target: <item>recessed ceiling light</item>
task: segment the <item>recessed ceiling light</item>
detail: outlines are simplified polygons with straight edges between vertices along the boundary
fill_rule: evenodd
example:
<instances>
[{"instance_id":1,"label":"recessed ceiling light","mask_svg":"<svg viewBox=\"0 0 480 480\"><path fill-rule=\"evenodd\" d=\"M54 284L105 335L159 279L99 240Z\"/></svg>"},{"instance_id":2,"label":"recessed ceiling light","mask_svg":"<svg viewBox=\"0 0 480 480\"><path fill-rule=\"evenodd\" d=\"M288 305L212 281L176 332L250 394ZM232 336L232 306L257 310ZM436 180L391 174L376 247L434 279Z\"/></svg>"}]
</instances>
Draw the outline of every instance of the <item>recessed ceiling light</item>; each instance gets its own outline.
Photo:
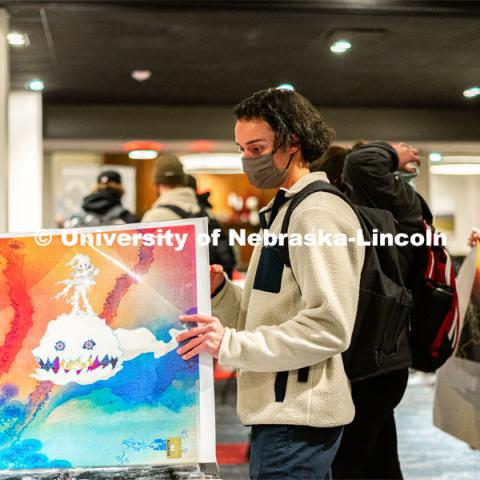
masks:
<instances>
[{"instance_id":1,"label":"recessed ceiling light","mask_svg":"<svg viewBox=\"0 0 480 480\"><path fill-rule=\"evenodd\" d=\"M147 80L151 78L152 72L149 70L133 70L131 74L132 78L139 82L142 82Z\"/></svg>"},{"instance_id":2,"label":"recessed ceiling light","mask_svg":"<svg viewBox=\"0 0 480 480\"><path fill-rule=\"evenodd\" d=\"M133 150L129 152L128 151L128 156L130 159L141 160L149 160L157 158L158 154L158 152L154 150Z\"/></svg>"},{"instance_id":3,"label":"recessed ceiling light","mask_svg":"<svg viewBox=\"0 0 480 480\"><path fill-rule=\"evenodd\" d=\"M480 87L473 87L471 88L465 89L463 93L464 97L469 98L473 98L480 95Z\"/></svg>"},{"instance_id":4,"label":"recessed ceiling light","mask_svg":"<svg viewBox=\"0 0 480 480\"><path fill-rule=\"evenodd\" d=\"M347 40L342 39L337 41L333 44L330 47L330 51L333 53L340 54L344 53L349 50L352 46L350 42Z\"/></svg>"},{"instance_id":5,"label":"recessed ceiling light","mask_svg":"<svg viewBox=\"0 0 480 480\"><path fill-rule=\"evenodd\" d=\"M7 40L9 45L16 47L24 47L29 45L30 43L28 35L17 32L10 32L7 36Z\"/></svg>"},{"instance_id":6,"label":"recessed ceiling light","mask_svg":"<svg viewBox=\"0 0 480 480\"><path fill-rule=\"evenodd\" d=\"M437 152L431 152L429 155L429 160L432 162L438 162L442 160L442 154Z\"/></svg>"},{"instance_id":7,"label":"recessed ceiling light","mask_svg":"<svg viewBox=\"0 0 480 480\"><path fill-rule=\"evenodd\" d=\"M295 88L290 84L282 84L278 86L277 85L276 89L283 90L295 91Z\"/></svg>"},{"instance_id":8,"label":"recessed ceiling light","mask_svg":"<svg viewBox=\"0 0 480 480\"><path fill-rule=\"evenodd\" d=\"M32 91L43 91L45 87L45 85L43 81L39 79L35 79L28 82L27 83L27 88Z\"/></svg>"}]
</instances>

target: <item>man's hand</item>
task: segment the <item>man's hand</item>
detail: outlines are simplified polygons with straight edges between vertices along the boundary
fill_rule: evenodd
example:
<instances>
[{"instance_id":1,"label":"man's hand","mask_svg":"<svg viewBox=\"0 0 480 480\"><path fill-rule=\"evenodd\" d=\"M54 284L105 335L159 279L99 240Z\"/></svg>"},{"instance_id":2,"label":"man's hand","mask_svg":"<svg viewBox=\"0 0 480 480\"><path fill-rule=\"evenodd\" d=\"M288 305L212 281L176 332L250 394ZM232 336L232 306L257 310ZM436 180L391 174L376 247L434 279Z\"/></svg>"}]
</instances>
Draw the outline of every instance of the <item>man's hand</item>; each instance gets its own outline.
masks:
<instances>
[{"instance_id":1,"label":"man's hand","mask_svg":"<svg viewBox=\"0 0 480 480\"><path fill-rule=\"evenodd\" d=\"M222 284L225 280L225 278L223 272L223 267L220 265L216 264L214 265L210 265L210 294L212 295Z\"/></svg>"},{"instance_id":2,"label":"man's hand","mask_svg":"<svg viewBox=\"0 0 480 480\"><path fill-rule=\"evenodd\" d=\"M417 149L406 143L403 142L391 145L396 150L398 157L398 170L403 171L410 173L415 172L415 167L408 164L414 163L420 165L421 161Z\"/></svg>"},{"instance_id":3,"label":"man's hand","mask_svg":"<svg viewBox=\"0 0 480 480\"><path fill-rule=\"evenodd\" d=\"M468 244L472 247L474 247L480 239L480 230L477 228L473 227L470 235L468 240Z\"/></svg>"},{"instance_id":4,"label":"man's hand","mask_svg":"<svg viewBox=\"0 0 480 480\"><path fill-rule=\"evenodd\" d=\"M218 318L204 315L184 315L179 317L180 321L184 323L197 323L198 326L182 333L175 338L178 343L188 340L188 343L177 349L177 353L183 357L181 359L188 360L202 352L206 352L215 358L218 358L219 351L222 339L225 331Z\"/></svg>"}]
</instances>

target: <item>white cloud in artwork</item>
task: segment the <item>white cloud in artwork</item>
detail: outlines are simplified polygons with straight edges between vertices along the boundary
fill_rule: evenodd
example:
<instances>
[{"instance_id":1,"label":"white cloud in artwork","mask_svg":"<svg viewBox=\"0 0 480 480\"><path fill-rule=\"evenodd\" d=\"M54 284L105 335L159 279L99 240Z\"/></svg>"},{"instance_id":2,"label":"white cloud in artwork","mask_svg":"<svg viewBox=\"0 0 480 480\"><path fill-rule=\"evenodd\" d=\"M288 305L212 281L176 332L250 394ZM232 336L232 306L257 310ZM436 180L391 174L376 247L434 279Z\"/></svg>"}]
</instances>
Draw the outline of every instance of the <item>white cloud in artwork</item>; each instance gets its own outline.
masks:
<instances>
[{"instance_id":1,"label":"white cloud in artwork","mask_svg":"<svg viewBox=\"0 0 480 480\"><path fill-rule=\"evenodd\" d=\"M146 328L128 329L111 329L102 318L96 315L88 301L88 292L96 284L95 276L100 272L91 262L87 255L78 254L67 264L73 271L71 278L58 282L66 286L55 298L65 297L72 291L71 296L68 301L72 306L72 311L68 314L63 314L48 323L47 329L38 346L32 352L39 366L31 376L40 381L50 381L59 385L65 385L71 382L84 385L111 378L121 370L123 362L131 360L144 353L153 353L156 359L175 349L178 345L174 338L182 331L174 329L168 330L172 338L168 343L158 341L152 332Z\"/></svg>"}]
</instances>

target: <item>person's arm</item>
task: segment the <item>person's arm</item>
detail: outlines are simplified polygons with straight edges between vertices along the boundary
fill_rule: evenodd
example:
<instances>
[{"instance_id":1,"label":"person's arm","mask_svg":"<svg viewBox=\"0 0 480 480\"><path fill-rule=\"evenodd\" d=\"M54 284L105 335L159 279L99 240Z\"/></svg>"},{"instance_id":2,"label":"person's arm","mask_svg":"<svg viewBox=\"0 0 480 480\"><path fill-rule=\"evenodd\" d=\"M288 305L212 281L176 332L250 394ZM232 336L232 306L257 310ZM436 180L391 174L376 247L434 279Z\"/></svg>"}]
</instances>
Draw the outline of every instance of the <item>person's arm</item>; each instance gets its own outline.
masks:
<instances>
[{"instance_id":1,"label":"person's arm","mask_svg":"<svg viewBox=\"0 0 480 480\"><path fill-rule=\"evenodd\" d=\"M357 309L360 277L364 258L364 248L349 242L347 246L319 246L289 247L292 271L300 290L304 306L294 317L280 325L258 327L253 331L240 331L230 328L225 329L218 356L220 364L257 372L271 372L297 369L316 364L344 351L349 347ZM317 235L320 228L333 234L341 233L354 238L360 225L355 214L345 202L329 194L312 194L305 202L305 208L300 207L292 215L289 231L303 235L310 233Z\"/></svg>"},{"instance_id":2,"label":"person's arm","mask_svg":"<svg viewBox=\"0 0 480 480\"><path fill-rule=\"evenodd\" d=\"M352 151L346 158L344 170L344 180L353 187L353 199L366 199L371 207L389 210L397 220L417 218L420 220L422 216L422 209L416 193L412 187L394 175L394 170L408 170L408 164L418 158L418 154L414 149L410 152L402 146L406 144L398 144L396 148L387 142L373 142L364 145Z\"/></svg>"},{"instance_id":3,"label":"person's arm","mask_svg":"<svg viewBox=\"0 0 480 480\"><path fill-rule=\"evenodd\" d=\"M219 318L223 326L232 328L236 328L241 309L241 302L243 291L243 289L229 280L226 274L222 282L224 283L214 290L211 304L212 308L212 314Z\"/></svg>"},{"instance_id":4,"label":"person's arm","mask_svg":"<svg viewBox=\"0 0 480 480\"><path fill-rule=\"evenodd\" d=\"M220 317L197 314L180 316L180 321L187 324L196 323L197 327L192 327L187 330L180 333L175 340L179 343L184 342L186 343L177 349L177 353L185 360L189 359L202 352L206 352L218 359L219 350L225 329L224 325L228 325L233 328L236 327L241 313L245 314L241 308L241 302L243 293L243 289L233 284L224 273L222 265L210 265L210 291L213 313Z\"/></svg>"}]
</instances>

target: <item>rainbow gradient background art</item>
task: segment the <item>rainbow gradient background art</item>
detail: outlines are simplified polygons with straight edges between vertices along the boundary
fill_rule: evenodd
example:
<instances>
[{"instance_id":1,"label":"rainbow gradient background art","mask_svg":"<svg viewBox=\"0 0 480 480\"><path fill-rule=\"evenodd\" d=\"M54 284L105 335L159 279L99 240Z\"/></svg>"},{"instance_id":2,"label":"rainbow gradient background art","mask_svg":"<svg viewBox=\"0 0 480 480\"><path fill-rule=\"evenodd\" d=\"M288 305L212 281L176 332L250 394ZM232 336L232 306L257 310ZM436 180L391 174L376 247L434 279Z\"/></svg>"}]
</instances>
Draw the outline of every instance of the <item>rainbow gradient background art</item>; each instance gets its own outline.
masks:
<instances>
[{"instance_id":1,"label":"rainbow gradient background art","mask_svg":"<svg viewBox=\"0 0 480 480\"><path fill-rule=\"evenodd\" d=\"M111 378L86 385L71 383L58 385L50 381L38 381L31 376L39 366L32 352L39 344L49 323L72 309L65 298L53 298L64 288L56 282L67 279L72 271L67 265L76 254L86 254L99 272L88 295L93 311L113 329L136 329L145 326L159 341L170 342L169 329L183 327L178 321L179 314L197 312L197 288L195 224L168 227L175 233L189 233L185 249L177 252L172 247L158 246L67 247L62 244L58 231L50 245L43 247L37 246L32 236L0 238L0 469L29 469L122 466L196 462L198 453L199 397L199 367L197 358L184 362L174 350L158 358L151 353L145 353L123 363L121 370ZM122 227L123 233L155 232L156 228L127 229Z\"/></svg>"}]
</instances>

